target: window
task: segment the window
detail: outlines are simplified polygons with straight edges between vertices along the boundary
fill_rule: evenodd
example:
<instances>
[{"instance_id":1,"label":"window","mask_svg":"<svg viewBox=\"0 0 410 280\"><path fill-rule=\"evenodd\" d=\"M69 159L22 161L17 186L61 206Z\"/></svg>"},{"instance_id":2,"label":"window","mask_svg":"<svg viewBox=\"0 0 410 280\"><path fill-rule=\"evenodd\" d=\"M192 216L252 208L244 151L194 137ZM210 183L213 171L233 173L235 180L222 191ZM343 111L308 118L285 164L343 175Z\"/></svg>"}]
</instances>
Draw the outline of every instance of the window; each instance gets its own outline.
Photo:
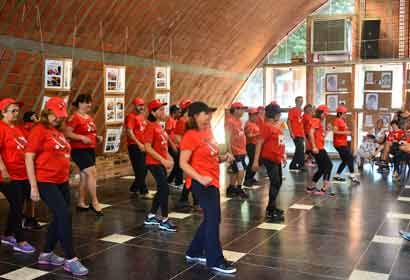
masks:
<instances>
[{"instance_id":1,"label":"window","mask_svg":"<svg viewBox=\"0 0 410 280\"><path fill-rule=\"evenodd\" d=\"M45 70L44 74L45 84L45 89L56 90L70 90L71 86L72 68L72 59L45 59Z\"/></svg>"},{"instance_id":2,"label":"window","mask_svg":"<svg viewBox=\"0 0 410 280\"><path fill-rule=\"evenodd\" d=\"M354 14L355 12L355 0L328 0L327 3L322 6L319 10L314 13L316 15L327 15L348 14Z\"/></svg>"},{"instance_id":3,"label":"window","mask_svg":"<svg viewBox=\"0 0 410 280\"><path fill-rule=\"evenodd\" d=\"M263 68L259 67L252 72L250 76L241 89L236 99L238 101L244 104L249 107L256 107L264 104L263 89Z\"/></svg>"}]
</instances>

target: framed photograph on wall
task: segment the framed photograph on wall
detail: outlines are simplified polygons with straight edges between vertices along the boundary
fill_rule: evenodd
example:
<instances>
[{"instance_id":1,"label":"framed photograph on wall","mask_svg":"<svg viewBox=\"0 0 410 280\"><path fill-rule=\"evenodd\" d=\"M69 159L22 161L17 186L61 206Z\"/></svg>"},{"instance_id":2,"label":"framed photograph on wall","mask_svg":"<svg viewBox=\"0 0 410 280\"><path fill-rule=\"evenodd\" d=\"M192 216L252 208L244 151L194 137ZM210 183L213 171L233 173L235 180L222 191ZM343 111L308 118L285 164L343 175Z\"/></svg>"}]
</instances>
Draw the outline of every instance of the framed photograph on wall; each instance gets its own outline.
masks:
<instances>
[{"instance_id":1,"label":"framed photograph on wall","mask_svg":"<svg viewBox=\"0 0 410 280\"><path fill-rule=\"evenodd\" d=\"M382 71L381 74L380 85L382 89L384 89L391 90L392 88L393 75L392 71Z\"/></svg>"},{"instance_id":2,"label":"framed photograph on wall","mask_svg":"<svg viewBox=\"0 0 410 280\"><path fill-rule=\"evenodd\" d=\"M106 97L105 100L105 121L107 124L116 122L116 98L114 97Z\"/></svg>"},{"instance_id":3,"label":"framed photograph on wall","mask_svg":"<svg viewBox=\"0 0 410 280\"><path fill-rule=\"evenodd\" d=\"M72 65L72 59L45 59L44 78L44 88L48 90L67 90L67 91L71 89Z\"/></svg>"},{"instance_id":4,"label":"framed photograph on wall","mask_svg":"<svg viewBox=\"0 0 410 280\"><path fill-rule=\"evenodd\" d=\"M366 129L370 129L374 128L375 124L374 115L372 114L366 113L364 114L363 123L363 127Z\"/></svg>"},{"instance_id":5,"label":"framed photograph on wall","mask_svg":"<svg viewBox=\"0 0 410 280\"><path fill-rule=\"evenodd\" d=\"M168 115L169 115L170 101L170 92L165 92L163 93L156 93L155 95L155 99L159 100L163 103L167 103L165 110L167 114Z\"/></svg>"},{"instance_id":6,"label":"framed photograph on wall","mask_svg":"<svg viewBox=\"0 0 410 280\"><path fill-rule=\"evenodd\" d=\"M118 152L120 146L122 131L122 127L119 127L115 128L107 128L105 137L104 148L104 153L114 153Z\"/></svg>"},{"instance_id":7,"label":"framed photograph on wall","mask_svg":"<svg viewBox=\"0 0 410 280\"><path fill-rule=\"evenodd\" d=\"M52 97L50 96L44 96L42 101L41 110L43 110L47 101ZM68 106L69 97L68 95L61 98L65 99L64 100L67 106Z\"/></svg>"},{"instance_id":8,"label":"framed photograph on wall","mask_svg":"<svg viewBox=\"0 0 410 280\"><path fill-rule=\"evenodd\" d=\"M377 93L366 93L365 96L365 109L370 110L378 110L379 106L379 94Z\"/></svg>"},{"instance_id":9,"label":"framed photograph on wall","mask_svg":"<svg viewBox=\"0 0 410 280\"><path fill-rule=\"evenodd\" d=\"M116 122L123 122L124 120L124 114L125 102L125 98L123 97L117 97L115 100L115 105L116 103L115 110L115 116Z\"/></svg>"},{"instance_id":10,"label":"framed photograph on wall","mask_svg":"<svg viewBox=\"0 0 410 280\"><path fill-rule=\"evenodd\" d=\"M155 87L156 89L160 89L169 90L170 88L170 67L168 66L164 67L155 67Z\"/></svg>"},{"instance_id":11,"label":"framed photograph on wall","mask_svg":"<svg viewBox=\"0 0 410 280\"><path fill-rule=\"evenodd\" d=\"M105 66L105 92L108 93L125 93L125 78L126 70L124 66Z\"/></svg>"},{"instance_id":12,"label":"framed photograph on wall","mask_svg":"<svg viewBox=\"0 0 410 280\"><path fill-rule=\"evenodd\" d=\"M328 107L330 112L335 112L339 104L338 99L338 95L336 94L327 94L326 97L326 104Z\"/></svg>"},{"instance_id":13,"label":"framed photograph on wall","mask_svg":"<svg viewBox=\"0 0 410 280\"><path fill-rule=\"evenodd\" d=\"M326 91L330 92L334 92L338 91L338 75L336 74L327 74L326 77Z\"/></svg>"}]
</instances>

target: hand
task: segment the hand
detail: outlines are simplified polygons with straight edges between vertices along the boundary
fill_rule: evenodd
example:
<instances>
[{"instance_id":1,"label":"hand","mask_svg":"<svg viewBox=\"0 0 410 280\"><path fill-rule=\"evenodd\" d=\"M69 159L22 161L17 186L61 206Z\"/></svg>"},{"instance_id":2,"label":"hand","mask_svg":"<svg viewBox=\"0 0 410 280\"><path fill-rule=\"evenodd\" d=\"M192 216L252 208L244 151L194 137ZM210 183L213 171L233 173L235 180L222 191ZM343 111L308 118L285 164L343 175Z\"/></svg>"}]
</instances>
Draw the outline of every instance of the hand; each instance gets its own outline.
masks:
<instances>
[{"instance_id":1,"label":"hand","mask_svg":"<svg viewBox=\"0 0 410 280\"><path fill-rule=\"evenodd\" d=\"M212 182L212 178L208 176L201 176L201 178L199 178L199 183L203 185L203 186L207 186L208 185Z\"/></svg>"},{"instance_id":2,"label":"hand","mask_svg":"<svg viewBox=\"0 0 410 280\"><path fill-rule=\"evenodd\" d=\"M38 187L36 186L32 186L31 189L30 196L32 201L34 202L38 202L40 199L39 190L38 192Z\"/></svg>"},{"instance_id":3,"label":"hand","mask_svg":"<svg viewBox=\"0 0 410 280\"><path fill-rule=\"evenodd\" d=\"M316 148L313 148L312 150L313 154L318 154L319 152L320 151Z\"/></svg>"},{"instance_id":4,"label":"hand","mask_svg":"<svg viewBox=\"0 0 410 280\"><path fill-rule=\"evenodd\" d=\"M91 144L91 141L88 137L84 136L81 138L81 141L85 144Z\"/></svg>"},{"instance_id":5,"label":"hand","mask_svg":"<svg viewBox=\"0 0 410 280\"><path fill-rule=\"evenodd\" d=\"M257 172L259 169L259 164L257 162L254 162L253 166L252 164L252 170L253 172Z\"/></svg>"},{"instance_id":6,"label":"hand","mask_svg":"<svg viewBox=\"0 0 410 280\"><path fill-rule=\"evenodd\" d=\"M4 169L0 171L1 176L2 174L3 180L5 183L9 183L11 181L8 171L5 169Z\"/></svg>"},{"instance_id":7,"label":"hand","mask_svg":"<svg viewBox=\"0 0 410 280\"><path fill-rule=\"evenodd\" d=\"M104 138L102 137L104 136L97 136L97 139L98 143L102 143Z\"/></svg>"},{"instance_id":8,"label":"hand","mask_svg":"<svg viewBox=\"0 0 410 280\"><path fill-rule=\"evenodd\" d=\"M138 145L141 152L145 152L145 146L143 145Z\"/></svg>"},{"instance_id":9,"label":"hand","mask_svg":"<svg viewBox=\"0 0 410 280\"><path fill-rule=\"evenodd\" d=\"M166 159L168 160L164 160L161 162L163 166L164 166L166 170L171 170L173 167L173 161L171 160Z\"/></svg>"},{"instance_id":10,"label":"hand","mask_svg":"<svg viewBox=\"0 0 410 280\"><path fill-rule=\"evenodd\" d=\"M226 160L228 164L230 164L235 160L234 156L230 153L226 153L225 156L225 162Z\"/></svg>"}]
</instances>

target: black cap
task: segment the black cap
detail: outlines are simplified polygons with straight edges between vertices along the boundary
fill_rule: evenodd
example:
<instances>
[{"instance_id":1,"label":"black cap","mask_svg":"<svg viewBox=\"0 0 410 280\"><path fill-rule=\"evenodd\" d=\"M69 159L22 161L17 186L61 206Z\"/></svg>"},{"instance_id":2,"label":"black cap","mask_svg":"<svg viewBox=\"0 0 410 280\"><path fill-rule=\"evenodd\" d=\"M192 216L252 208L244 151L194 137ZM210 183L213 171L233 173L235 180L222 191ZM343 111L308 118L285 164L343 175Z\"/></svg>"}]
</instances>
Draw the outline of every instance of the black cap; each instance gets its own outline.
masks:
<instances>
[{"instance_id":1,"label":"black cap","mask_svg":"<svg viewBox=\"0 0 410 280\"><path fill-rule=\"evenodd\" d=\"M279 105L275 104L269 104L269 105L265 107L265 116L268 118L272 118L277 114L279 114L283 112Z\"/></svg>"},{"instance_id":2,"label":"black cap","mask_svg":"<svg viewBox=\"0 0 410 280\"><path fill-rule=\"evenodd\" d=\"M27 111L29 112L25 112L23 116L23 122L28 123L35 122L32 120L32 116L35 115L36 115L36 113L32 111Z\"/></svg>"},{"instance_id":3,"label":"black cap","mask_svg":"<svg viewBox=\"0 0 410 280\"><path fill-rule=\"evenodd\" d=\"M193 117L196 114L198 114L202 112L208 113L216 111L216 108L209 107L206 103L198 101L190 104L188 108L188 115L189 117Z\"/></svg>"},{"instance_id":4,"label":"black cap","mask_svg":"<svg viewBox=\"0 0 410 280\"><path fill-rule=\"evenodd\" d=\"M180 112L181 111L179 107L176 105L172 105L170 108L170 113L172 114L178 112Z\"/></svg>"}]
</instances>

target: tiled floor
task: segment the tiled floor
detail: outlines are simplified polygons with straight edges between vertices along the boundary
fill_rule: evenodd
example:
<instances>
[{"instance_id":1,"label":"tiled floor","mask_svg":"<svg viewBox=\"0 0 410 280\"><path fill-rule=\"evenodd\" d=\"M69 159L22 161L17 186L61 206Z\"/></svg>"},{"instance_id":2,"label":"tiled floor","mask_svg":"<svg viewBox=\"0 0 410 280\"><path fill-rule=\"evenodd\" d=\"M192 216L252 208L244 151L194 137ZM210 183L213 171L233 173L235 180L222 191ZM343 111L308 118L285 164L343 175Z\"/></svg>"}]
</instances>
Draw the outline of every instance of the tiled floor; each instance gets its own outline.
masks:
<instances>
[{"instance_id":1,"label":"tiled floor","mask_svg":"<svg viewBox=\"0 0 410 280\"><path fill-rule=\"evenodd\" d=\"M337 197L310 197L303 192L310 172L302 174L284 172L286 179L281 190L278 206L285 210L285 220L281 223L272 223L264 220L268 191L266 179L261 179L264 184L260 188L249 190L250 200L226 199L221 190L222 220L220 234L225 256L229 260L236 262L238 269L235 279L322 279L399 280L410 279L410 243L401 239L398 234L399 229L409 229L410 217L410 187L406 188L383 178L380 174L372 174L370 168L364 170L359 187L348 184L333 184L333 188L337 193ZM73 232L76 253L90 270L90 275L84 279L193 279L197 280L233 278L217 274L198 264L187 264L184 259L184 253L201 220L201 212L180 213L173 208L179 196L179 191L171 190L170 215L180 231L176 233L161 232L155 227L143 227L143 220L151 204L150 200L142 199L128 193L129 177L99 182L100 201L104 202L104 217L98 219L91 213L73 213ZM0 246L0 279L58 279L74 279L61 268L46 267L36 264L37 254L30 256L13 253L8 247ZM44 244L45 229L26 233L29 240L39 248ZM7 206L6 201L0 201L0 231L4 228ZM39 212L47 219L44 209ZM55 253L62 254L62 250L58 248Z\"/></svg>"}]
</instances>

